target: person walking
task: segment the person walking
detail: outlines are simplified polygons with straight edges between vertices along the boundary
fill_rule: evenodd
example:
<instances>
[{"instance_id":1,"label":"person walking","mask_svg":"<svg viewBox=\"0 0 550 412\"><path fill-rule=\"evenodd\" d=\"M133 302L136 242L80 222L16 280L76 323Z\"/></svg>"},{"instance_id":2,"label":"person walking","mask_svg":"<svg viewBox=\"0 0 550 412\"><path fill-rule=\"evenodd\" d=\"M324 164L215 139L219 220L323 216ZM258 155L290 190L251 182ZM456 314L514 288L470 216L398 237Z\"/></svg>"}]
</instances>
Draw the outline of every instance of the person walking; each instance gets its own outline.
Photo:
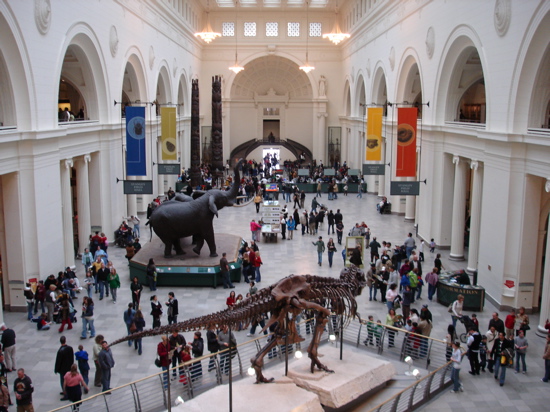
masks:
<instances>
[{"instance_id":1,"label":"person walking","mask_svg":"<svg viewBox=\"0 0 550 412\"><path fill-rule=\"evenodd\" d=\"M427 273L425 277L425 281L428 285L428 297L429 301L432 301L432 299L435 294L437 289L438 277L438 272L437 268L434 267L431 272Z\"/></svg>"},{"instance_id":2,"label":"person walking","mask_svg":"<svg viewBox=\"0 0 550 412\"><path fill-rule=\"evenodd\" d=\"M108 276L108 281L110 289L113 302L114 303L116 304L117 298L117 289L121 287L120 279L115 268L113 266L110 271L109 278Z\"/></svg>"},{"instance_id":3,"label":"person walking","mask_svg":"<svg viewBox=\"0 0 550 412\"><path fill-rule=\"evenodd\" d=\"M295 229L295 222L292 216L289 216L287 223L288 239L288 240L292 240L293 238L293 233Z\"/></svg>"},{"instance_id":4,"label":"person walking","mask_svg":"<svg viewBox=\"0 0 550 412\"><path fill-rule=\"evenodd\" d=\"M317 247L318 259L318 265L321 266L322 266L322 254L324 253L325 249L325 245L322 239L322 235L321 237L320 235L317 242L312 242L313 245Z\"/></svg>"},{"instance_id":5,"label":"person walking","mask_svg":"<svg viewBox=\"0 0 550 412\"><path fill-rule=\"evenodd\" d=\"M17 370L17 377L14 381L14 386L13 386L16 399L17 408L17 412L35 412L32 404L32 393L34 392L34 388L31 379L25 374L25 370L21 368Z\"/></svg>"},{"instance_id":6,"label":"person walking","mask_svg":"<svg viewBox=\"0 0 550 412\"><path fill-rule=\"evenodd\" d=\"M56 357L54 372L59 375L60 379L60 384L62 391L60 394L65 396L59 400L69 400L65 394L64 389L64 380L65 374L71 370L71 367L74 363L74 352L72 347L66 344L66 337L61 335L60 340L61 347L58 350Z\"/></svg>"},{"instance_id":7,"label":"person walking","mask_svg":"<svg viewBox=\"0 0 550 412\"><path fill-rule=\"evenodd\" d=\"M460 381L459 376L460 371L461 367L462 355L460 348L459 342L455 340L452 344L452 354L450 358L452 362L451 379L453 383L453 390L451 390L451 393L456 393L460 391L463 392L463 387Z\"/></svg>"},{"instance_id":8,"label":"person walking","mask_svg":"<svg viewBox=\"0 0 550 412\"><path fill-rule=\"evenodd\" d=\"M127 328L127 335L131 335L133 333L131 330L133 322L135 316L135 312L134 308L133 303L128 303L128 309L124 311L123 318L125 324ZM128 340L128 346L132 346L132 340Z\"/></svg>"},{"instance_id":9,"label":"person walking","mask_svg":"<svg viewBox=\"0 0 550 412\"><path fill-rule=\"evenodd\" d=\"M362 199L363 189L363 181L361 178L358 184L358 193L356 197Z\"/></svg>"},{"instance_id":10,"label":"person walking","mask_svg":"<svg viewBox=\"0 0 550 412\"><path fill-rule=\"evenodd\" d=\"M110 396L110 392L106 391L110 391L111 369L115 366L115 362L107 341L104 341L101 343L102 349L99 354L98 359L102 374L102 392L108 392L105 394Z\"/></svg>"},{"instance_id":11,"label":"person walking","mask_svg":"<svg viewBox=\"0 0 550 412\"><path fill-rule=\"evenodd\" d=\"M94 364L96 369L94 377L94 387L101 387L102 377L102 371L101 367L99 363L99 355L102 349L102 343L104 339L104 336L100 334L95 337L93 348L93 358Z\"/></svg>"},{"instance_id":12,"label":"person walking","mask_svg":"<svg viewBox=\"0 0 550 412\"><path fill-rule=\"evenodd\" d=\"M328 255L329 267L332 267L333 261L333 256L336 251L337 253L337 249L333 240L333 238L329 238L329 240L327 244L327 251Z\"/></svg>"},{"instance_id":13,"label":"person walking","mask_svg":"<svg viewBox=\"0 0 550 412\"><path fill-rule=\"evenodd\" d=\"M76 364L73 364L68 372L64 375L64 379L63 390L66 398L73 403L80 402L82 398L82 385L86 391L88 391L88 387L85 382L82 375L78 372L78 368ZM73 411L78 411L79 405L73 405L71 409Z\"/></svg>"},{"instance_id":14,"label":"person walking","mask_svg":"<svg viewBox=\"0 0 550 412\"><path fill-rule=\"evenodd\" d=\"M146 325L146 323L143 315L141 311L142 310L137 310L135 315L134 318L134 324L136 329L135 333L143 331ZM134 348L138 351L138 355L142 355L142 338L139 338L134 340Z\"/></svg>"},{"instance_id":15,"label":"person walking","mask_svg":"<svg viewBox=\"0 0 550 412\"><path fill-rule=\"evenodd\" d=\"M523 330L519 329L519 335L514 338L514 346L516 354L516 358L515 373L519 373L520 365L521 360L523 368L522 374L526 374L526 369L527 371L525 360L526 353L528 346L528 342Z\"/></svg>"},{"instance_id":16,"label":"person walking","mask_svg":"<svg viewBox=\"0 0 550 412\"><path fill-rule=\"evenodd\" d=\"M90 368L89 363L89 356L87 351L85 351L83 345L78 346L79 351L75 353L75 358L78 364L78 368L83 379L87 386L89 383L89 372ZM87 387L84 391L85 394L87 394L89 390Z\"/></svg>"},{"instance_id":17,"label":"person walking","mask_svg":"<svg viewBox=\"0 0 550 412\"><path fill-rule=\"evenodd\" d=\"M494 344L493 349L493 358L495 362L494 367L494 375L495 379L499 379L500 386L504 386L506 375L506 370L508 366L511 351L513 348L513 342L505 338L505 332L499 332L499 335Z\"/></svg>"},{"instance_id":18,"label":"person walking","mask_svg":"<svg viewBox=\"0 0 550 412\"><path fill-rule=\"evenodd\" d=\"M462 311L463 307L464 297L463 295L459 294L456 299L452 304L450 310L452 321L453 327L457 328L456 327L457 319L461 319L462 317Z\"/></svg>"},{"instance_id":19,"label":"person walking","mask_svg":"<svg viewBox=\"0 0 550 412\"><path fill-rule=\"evenodd\" d=\"M152 295L150 299L151 307L151 314L153 318L152 328L157 328L161 326L161 322L160 319L163 313L162 306L160 302L158 302L158 299L156 295Z\"/></svg>"}]
</instances>

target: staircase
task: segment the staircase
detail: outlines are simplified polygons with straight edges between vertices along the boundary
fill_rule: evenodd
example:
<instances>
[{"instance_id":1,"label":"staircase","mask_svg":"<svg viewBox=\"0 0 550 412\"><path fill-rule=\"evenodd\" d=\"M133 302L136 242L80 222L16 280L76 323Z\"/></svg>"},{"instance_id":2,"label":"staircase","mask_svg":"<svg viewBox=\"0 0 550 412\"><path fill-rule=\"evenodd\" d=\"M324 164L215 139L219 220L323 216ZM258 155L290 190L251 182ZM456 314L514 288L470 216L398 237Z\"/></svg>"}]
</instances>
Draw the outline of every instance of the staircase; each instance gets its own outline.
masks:
<instances>
[{"instance_id":1,"label":"staircase","mask_svg":"<svg viewBox=\"0 0 550 412\"><path fill-rule=\"evenodd\" d=\"M231 161L230 167L234 167L234 159L247 158L248 154L252 152L255 149L261 146L268 146L279 145L284 147L291 151L297 160L301 152L305 153L306 160L302 164L307 165L313 161L310 149L294 140L288 139L276 139L273 141L269 141L266 139L252 139L239 145L231 151L230 157Z\"/></svg>"}]
</instances>

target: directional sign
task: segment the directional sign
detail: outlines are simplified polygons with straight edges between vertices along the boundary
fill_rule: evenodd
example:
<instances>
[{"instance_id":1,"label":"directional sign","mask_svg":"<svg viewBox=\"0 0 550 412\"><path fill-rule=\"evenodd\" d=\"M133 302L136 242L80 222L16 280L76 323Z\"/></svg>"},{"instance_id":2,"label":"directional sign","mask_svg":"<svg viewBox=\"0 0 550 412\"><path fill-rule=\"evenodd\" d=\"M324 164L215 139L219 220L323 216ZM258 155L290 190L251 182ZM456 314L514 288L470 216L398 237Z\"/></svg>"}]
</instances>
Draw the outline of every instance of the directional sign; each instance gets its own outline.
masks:
<instances>
[{"instance_id":1,"label":"directional sign","mask_svg":"<svg viewBox=\"0 0 550 412\"><path fill-rule=\"evenodd\" d=\"M385 169L386 165L384 164L363 164L363 175L385 175Z\"/></svg>"},{"instance_id":2,"label":"directional sign","mask_svg":"<svg viewBox=\"0 0 550 412\"><path fill-rule=\"evenodd\" d=\"M181 168L179 163L167 163L163 164L158 164L158 174L161 175L179 175L181 172Z\"/></svg>"},{"instance_id":3,"label":"directional sign","mask_svg":"<svg viewBox=\"0 0 550 412\"><path fill-rule=\"evenodd\" d=\"M135 194L139 195L144 194L153 194L153 187L152 180L140 180L142 181L134 180L124 180L124 194Z\"/></svg>"},{"instance_id":4,"label":"directional sign","mask_svg":"<svg viewBox=\"0 0 550 412\"><path fill-rule=\"evenodd\" d=\"M416 181L391 181L390 190L390 195L414 196L418 196L419 192L420 182Z\"/></svg>"}]
</instances>

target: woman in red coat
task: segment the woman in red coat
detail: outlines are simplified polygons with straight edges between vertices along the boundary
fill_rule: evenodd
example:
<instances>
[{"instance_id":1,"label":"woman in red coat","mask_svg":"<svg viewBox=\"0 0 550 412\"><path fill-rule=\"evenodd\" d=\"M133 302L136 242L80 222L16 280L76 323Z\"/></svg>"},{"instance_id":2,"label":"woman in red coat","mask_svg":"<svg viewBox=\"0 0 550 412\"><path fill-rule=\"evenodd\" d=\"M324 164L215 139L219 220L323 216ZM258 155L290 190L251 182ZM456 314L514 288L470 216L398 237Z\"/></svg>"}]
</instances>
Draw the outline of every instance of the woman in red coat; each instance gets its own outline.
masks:
<instances>
[{"instance_id":1,"label":"woman in red coat","mask_svg":"<svg viewBox=\"0 0 550 412\"><path fill-rule=\"evenodd\" d=\"M170 358L169 353L171 349L170 344L166 335L162 335L162 342L159 343L157 347L157 354L160 359L161 367L164 372L165 370L164 377L164 388L167 389L168 383L168 370L170 363Z\"/></svg>"}]
</instances>

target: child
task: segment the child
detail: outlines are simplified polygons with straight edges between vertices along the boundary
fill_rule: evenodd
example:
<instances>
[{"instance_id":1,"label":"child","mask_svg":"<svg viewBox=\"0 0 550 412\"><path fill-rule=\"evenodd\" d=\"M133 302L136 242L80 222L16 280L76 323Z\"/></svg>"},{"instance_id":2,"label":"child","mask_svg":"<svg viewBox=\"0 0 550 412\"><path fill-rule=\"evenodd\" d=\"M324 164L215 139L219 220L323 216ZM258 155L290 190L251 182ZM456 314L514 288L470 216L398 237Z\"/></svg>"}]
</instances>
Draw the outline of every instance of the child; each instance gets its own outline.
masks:
<instances>
[{"instance_id":1,"label":"child","mask_svg":"<svg viewBox=\"0 0 550 412\"><path fill-rule=\"evenodd\" d=\"M372 315L371 314L368 318L367 329L367 334L368 332L367 338L364 342L365 345L373 345L373 340L375 329L374 319Z\"/></svg>"},{"instance_id":2,"label":"child","mask_svg":"<svg viewBox=\"0 0 550 412\"><path fill-rule=\"evenodd\" d=\"M480 360L480 367L482 372L485 372L485 367L487 363L487 355L486 357L487 349L487 337L483 334L481 342L479 346Z\"/></svg>"},{"instance_id":3,"label":"child","mask_svg":"<svg viewBox=\"0 0 550 412\"><path fill-rule=\"evenodd\" d=\"M430 253L434 253L436 245L434 239L432 238L430 242Z\"/></svg>"},{"instance_id":4,"label":"child","mask_svg":"<svg viewBox=\"0 0 550 412\"><path fill-rule=\"evenodd\" d=\"M384 328L383 327L381 323L381 320L377 320L376 324L374 327L374 335L376 339L376 346L379 347L380 345L381 336Z\"/></svg>"},{"instance_id":5,"label":"child","mask_svg":"<svg viewBox=\"0 0 550 412\"><path fill-rule=\"evenodd\" d=\"M89 360L88 353L84 349L82 344L78 346L79 351L75 353L75 358L78 363L79 370L83 378L83 379L87 386L89 381L88 375L90 368L88 361ZM87 394L89 391L85 388L83 393Z\"/></svg>"},{"instance_id":6,"label":"child","mask_svg":"<svg viewBox=\"0 0 550 412\"><path fill-rule=\"evenodd\" d=\"M40 330L49 330L50 328L51 323L46 321L47 317L47 315L46 313L42 313L37 323L37 329Z\"/></svg>"}]
</instances>

